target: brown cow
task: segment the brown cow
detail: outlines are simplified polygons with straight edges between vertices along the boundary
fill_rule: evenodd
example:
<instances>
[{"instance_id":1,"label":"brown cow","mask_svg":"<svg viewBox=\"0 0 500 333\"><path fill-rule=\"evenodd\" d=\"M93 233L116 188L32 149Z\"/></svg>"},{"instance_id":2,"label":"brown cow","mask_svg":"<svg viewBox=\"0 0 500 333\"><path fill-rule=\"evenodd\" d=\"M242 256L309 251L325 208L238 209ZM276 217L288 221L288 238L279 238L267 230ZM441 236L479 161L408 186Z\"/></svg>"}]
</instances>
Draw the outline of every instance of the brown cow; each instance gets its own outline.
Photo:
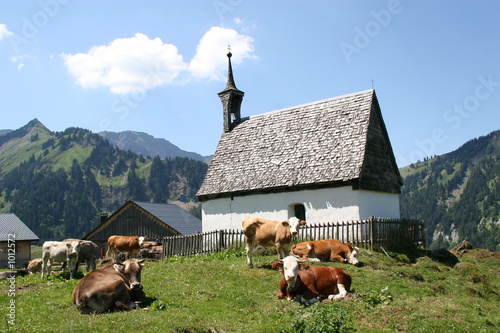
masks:
<instances>
[{"instance_id":1,"label":"brown cow","mask_svg":"<svg viewBox=\"0 0 500 333\"><path fill-rule=\"evenodd\" d=\"M292 256L288 256L280 262L272 265L275 270L282 271L284 276L279 283L279 290L277 297L281 299L286 297L289 301L295 299L302 303L313 303L327 297L330 300L341 300L345 298L351 287L351 277L349 273L337 267L311 266L299 262L297 258Z\"/></svg>"},{"instance_id":2,"label":"brown cow","mask_svg":"<svg viewBox=\"0 0 500 333\"><path fill-rule=\"evenodd\" d=\"M356 266L360 263L357 258L359 251L358 247L353 247L351 243L342 243L341 241L334 239L326 239L328 240L308 241L293 245L290 253L304 260L317 261L336 261L350 263Z\"/></svg>"},{"instance_id":3,"label":"brown cow","mask_svg":"<svg viewBox=\"0 0 500 333\"><path fill-rule=\"evenodd\" d=\"M260 246L267 247L275 246L276 248L279 260L289 254L289 253L293 235L297 234L298 227L305 225L307 221L302 221L295 217L291 217L288 221L281 222L268 220L256 217L247 217L242 222L242 227L245 237L247 260L248 267L253 268L252 257L252 251L255 243L259 244Z\"/></svg>"},{"instance_id":4,"label":"brown cow","mask_svg":"<svg viewBox=\"0 0 500 333\"><path fill-rule=\"evenodd\" d=\"M135 308L135 301L139 301L146 296L142 290L141 278L142 262L145 260L129 259L122 263L112 263L102 268L92 271L81 280L74 290L72 296L72 300L80 312L86 314L97 313L101 313L109 311L129 311Z\"/></svg>"},{"instance_id":5,"label":"brown cow","mask_svg":"<svg viewBox=\"0 0 500 333\"><path fill-rule=\"evenodd\" d=\"M128 258L134 256L140 249L146 238L145 237L131 236L119 236L115 235L109 237L107 243L107 250L106 257L111 257L115 261L117 261L117 257L119 252L125 252L128 254Z\"/></svg>"},{"instance_id":6,"label":"brown cow","mask_svg":"<svg viewBox=\"0 0 500 333\"><path fill-rule=\"evenodd\" d=\"M27 269L32 273L42 272L42 260L41 258L30 260L27 267Z\"/></svg>"}]
</instances>

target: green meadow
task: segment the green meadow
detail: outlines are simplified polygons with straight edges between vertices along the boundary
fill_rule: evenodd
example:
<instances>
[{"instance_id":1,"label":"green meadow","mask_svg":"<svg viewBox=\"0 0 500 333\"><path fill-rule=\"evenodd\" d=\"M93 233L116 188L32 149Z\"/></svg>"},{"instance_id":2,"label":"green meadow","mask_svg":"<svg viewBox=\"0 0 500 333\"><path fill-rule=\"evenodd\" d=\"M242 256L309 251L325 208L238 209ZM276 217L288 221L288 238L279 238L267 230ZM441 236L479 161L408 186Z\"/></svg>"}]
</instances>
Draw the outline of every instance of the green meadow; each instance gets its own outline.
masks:
<instances>
[{"instance_id":1,"label":"green meadow","mask_svg":"<svg viewBox=\"0 0 500 333\"><path fill-rule=\"evenodd\" d=\"M500 331L500 254L477 249L468 252L459 257L460 263L453 267L430 260L427 250L415 250L408 252L361 252L359 267L337 263L320 263L324 265L336 265L348 271L353 278L352 293L344 300L307 306L276 298L280 273L271 269L276 255L254 255L254 269L247 268L243 251L232 251L189 257L179 257L145 262L142 280L147 297L141 310L93 315L81 315L71 301L71 293L85 272L80 272L75 280L68 280L68 274L57 273L42 282L39 274L18 278L11 293L10 281L1 281L0 312L2 316L0 330L6 332L391 332L489 332ZM11 300L15 300L14 321L9 317Z\"/></svg>"}]
</instances>

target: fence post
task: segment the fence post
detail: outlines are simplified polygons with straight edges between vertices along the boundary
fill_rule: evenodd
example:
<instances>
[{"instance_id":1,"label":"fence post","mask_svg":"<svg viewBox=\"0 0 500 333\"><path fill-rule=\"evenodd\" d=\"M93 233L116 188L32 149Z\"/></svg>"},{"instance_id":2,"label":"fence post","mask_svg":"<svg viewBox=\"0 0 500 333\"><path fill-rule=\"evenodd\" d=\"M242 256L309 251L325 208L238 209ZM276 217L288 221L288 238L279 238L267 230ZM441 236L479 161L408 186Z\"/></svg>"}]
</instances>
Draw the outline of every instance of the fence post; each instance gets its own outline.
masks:
<instances>
[{"instance_id":1,"label":"fence post","mask_svg":"<svg viewBox=\"0 0 500 333\"><path fill-rule=\"evenodd\" d=\"M373 221L373 217L370 217L369 220L369 246L371 251L373 251L374 247L374 234Z\"/></svg>"}]
</instances>

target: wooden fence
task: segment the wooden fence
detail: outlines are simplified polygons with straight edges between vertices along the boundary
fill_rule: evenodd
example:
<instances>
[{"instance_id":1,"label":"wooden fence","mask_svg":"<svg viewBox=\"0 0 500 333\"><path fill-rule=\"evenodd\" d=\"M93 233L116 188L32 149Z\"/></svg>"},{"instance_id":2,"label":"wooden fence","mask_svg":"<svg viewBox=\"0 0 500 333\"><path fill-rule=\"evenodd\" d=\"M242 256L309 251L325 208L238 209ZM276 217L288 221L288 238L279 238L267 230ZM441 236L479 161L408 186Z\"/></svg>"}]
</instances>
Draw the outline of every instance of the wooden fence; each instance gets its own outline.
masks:
<instances>
[{"instance_id":1,"label":"wooden fence","mask_svg":"<svg viewBox=\"0 0 500 333\"><path fill-rule=\"evenodd\" d=\"M301 227L296 238L296 242L325 239L338 239L344 242L349 242L359 247L372 250L382 246L389 248L393 248L409 246L425 246L424 221L401 219L392 219L370 218L366 220L308 225ZM207 253L217 252L227 249L244 249L244 235L242 230L217 230L209 232L189 235L165 237L162 241L164 258L178 255L185 256Z\"/></svg>"}]
</instances>

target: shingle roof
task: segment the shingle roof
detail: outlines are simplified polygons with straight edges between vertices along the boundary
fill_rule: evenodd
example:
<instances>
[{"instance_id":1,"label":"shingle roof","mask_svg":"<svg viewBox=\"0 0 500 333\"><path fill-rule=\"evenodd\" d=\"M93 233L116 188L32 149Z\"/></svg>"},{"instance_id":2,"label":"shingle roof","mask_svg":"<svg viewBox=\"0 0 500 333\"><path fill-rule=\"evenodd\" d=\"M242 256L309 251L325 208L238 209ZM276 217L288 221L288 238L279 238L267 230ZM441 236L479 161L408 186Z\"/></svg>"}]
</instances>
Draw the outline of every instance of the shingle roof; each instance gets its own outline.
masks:
<instances>
[{"instance_id":1,"label":"shingle roof","mask_svg":"<svg viewBox=\"0 0 500 333\"><path fill-rule=\"evenodd\" d=\"M16 241L35 241L39 240L38 236L31 231L15 214L11 213L6 213L4 214L0 214L0 241L6 241L9 239L13 239ZM9 238L9 234L15 234L14 238L10 237Z\"/></svg>"},{"instance_id":2,"label":"shingle roof","mask_svg":"<svg viewBox=\"0 0 500 333\"><path fill-rule=\"evenodd\" d=\"M202 231L202 221L176 205L133 201L134 203L150 213L167 225L174 229L182 234L194 234Z\"/></svg>"},{"instance_id":3,"label":"shingle roof","mask_svg":"<svg viewBox=\"0 0 500 333\"><path fill-rule=\"evenodd\" d=\"M394 193L399 193L402 183L374 90L360 92L288 108L243 119L231 131L223 133L202 185L197 195L201 201L216 197L243 194L254 192L276 192L309 187L351 185L355 188Z\"/></svg>"}]
</instances>

